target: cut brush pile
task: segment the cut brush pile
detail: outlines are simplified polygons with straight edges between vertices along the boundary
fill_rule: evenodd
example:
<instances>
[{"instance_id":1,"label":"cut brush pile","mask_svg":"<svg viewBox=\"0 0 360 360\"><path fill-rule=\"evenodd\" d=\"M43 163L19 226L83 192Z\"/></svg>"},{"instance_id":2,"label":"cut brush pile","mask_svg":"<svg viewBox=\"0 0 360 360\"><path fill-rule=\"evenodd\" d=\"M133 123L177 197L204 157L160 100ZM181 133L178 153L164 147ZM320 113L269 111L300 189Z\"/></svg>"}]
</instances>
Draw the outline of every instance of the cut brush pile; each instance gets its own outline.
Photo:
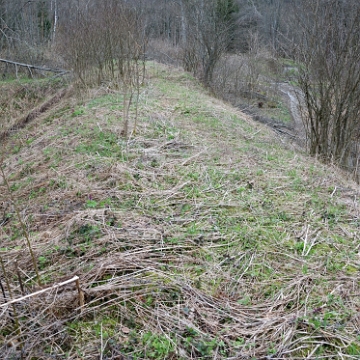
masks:
<instances>
[{"instance_id":1,"label":"cut brush pile","mask_svg":"<svg viewBox=\"0 0 360 360\"><path fill-rule=\"evenodd\" d=\"M46 288L43 293L0 308L0 352L7 359L249 359L358 359L360 355L359 223L358 188L334 168L327 167L305 156L268 130L229 106L207 95L190 76L176 69L149 62L147 80L141 91L138 108L139 124L136 134L126 140L121 137L123 100L120 93L99 90L81 105L67 98L56 111L36 119L8 139L3 149L3 168L8 184L0 177L0 227L2 303ZM39 274L37 278L25 236L29 238ZM75 281L61 286L54 285L79 276L79 289Z\"/></svg>"}]
</instances>

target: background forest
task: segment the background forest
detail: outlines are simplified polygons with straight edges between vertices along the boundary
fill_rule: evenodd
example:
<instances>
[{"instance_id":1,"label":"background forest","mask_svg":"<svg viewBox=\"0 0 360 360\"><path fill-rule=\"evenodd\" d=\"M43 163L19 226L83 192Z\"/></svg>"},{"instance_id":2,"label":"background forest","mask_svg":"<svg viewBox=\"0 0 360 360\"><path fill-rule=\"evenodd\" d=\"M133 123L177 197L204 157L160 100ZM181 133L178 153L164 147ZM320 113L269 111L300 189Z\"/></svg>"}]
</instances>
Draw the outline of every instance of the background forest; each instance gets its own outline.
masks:
<instances>
[{"instance_id":1,"label":"background forest","mask_svg":"<svg viewBox=\"0 0 360 360\"><path fill-rule=\"evenodd\" d=\"M1 0L0 5L0 46L2 57L31 64L65 68L72 71L84 85L96 79L99 84L104 81L112 81L115 75L115 67L123 74L131 65L126 59L150 59L182 66L197 77L218 96L230 101L244 109L244 101L239 105L239 99L250 99L259 107L276 108L280 93L287 91L275 86L278 82L293 81L293 96L297 96L298 116L305 126L307 146L311 154L318 156L326 162L333 162L350 169L357 175L358 161L358 119L360 104L360 77L359 60L360 56L359 25L360 4L354 0L320 0L316 1L266 0L125 0L91 1L71 0L67 1L47 0L24 1L20 0ZM2 69L3 77L15 69L5 62Z\"/></svg>"}]
</instances>

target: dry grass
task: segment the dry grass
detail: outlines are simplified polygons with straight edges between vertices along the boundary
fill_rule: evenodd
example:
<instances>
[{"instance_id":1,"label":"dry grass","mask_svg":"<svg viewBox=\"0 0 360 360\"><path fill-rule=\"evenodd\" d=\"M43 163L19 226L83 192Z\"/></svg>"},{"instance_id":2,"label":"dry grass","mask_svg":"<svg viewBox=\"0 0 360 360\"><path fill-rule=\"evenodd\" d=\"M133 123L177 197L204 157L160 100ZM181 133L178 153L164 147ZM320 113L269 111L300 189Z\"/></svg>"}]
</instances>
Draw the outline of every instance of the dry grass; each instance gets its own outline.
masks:
<instances>
[{"instance_id":1,"label":"dry grass","mask_svg":"<svg viewBox=\"0 0 360 360\"><path fill-rule=\"evenodd\" d=\"M9 130L13 127L27 115L25 115L38 107L50 97L54 96L61 88L64 88L65 84L63 79L44 79L30 80L23 78L24 79L12 80L2 82L1 86L0 107L0 114L1 118L0 123L0 129L2 133Z\"/></svg>"},{"instance_id":2,"label":"dry grass","mask_svg":"<svg viewBox=\"0 0 360 360\"><path fill-rule=\"evenodd\" d=\"M149 63L147 84L142 89L139 106L140 123L138 133L127 141L120 137L121 94L99 90L85 102L45 114L10 138L3 150L5 157L3 165L11 187L10 195L1 180L0 234L1 256L6 272L0 277L7 299L21 297L20 277L26 294L36 290L34 271L14 209L18 207L31 238L44 288L78 274L85 301L84 307L79 308L79 295L75 285L71 284L0 310L0 352L9 358L42 359L308 359L358 359L360 352L358 214L358 188L335 169L326 167L296 151L262 126L229 106L205 94L190 76L176 69Z\"/></svg>"}]
</instances>

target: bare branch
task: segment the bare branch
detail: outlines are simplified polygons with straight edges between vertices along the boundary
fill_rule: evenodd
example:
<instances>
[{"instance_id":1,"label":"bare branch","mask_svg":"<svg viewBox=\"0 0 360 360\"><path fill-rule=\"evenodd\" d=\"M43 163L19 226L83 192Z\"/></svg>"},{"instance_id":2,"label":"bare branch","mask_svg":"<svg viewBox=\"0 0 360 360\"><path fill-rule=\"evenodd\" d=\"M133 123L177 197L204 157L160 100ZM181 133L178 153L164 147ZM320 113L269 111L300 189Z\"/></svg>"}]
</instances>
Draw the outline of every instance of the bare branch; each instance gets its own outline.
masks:
<instances>
[{"instance_id":1,"label":"bare branch","mask_svg":"<svg viewBox=\"0 0 360 360\"><path fill-rule=\"evenodd\" d=\"M66 281L56 284L55 284L51 287L46 288L33 293L27 295L20 298L14 299L4 304L2 304L1 303L0 308L8 306L17 302L19 302L37 295L39 295L49 291L51 291L58 288L66 285L73 282L78 282L79 278L78 276L74 276L74 277Z\"/></svg>"},{"instance_id":2,"label":"bare branch","mask_svg":"<svg viewBox=\"0 0 360 360\"><path fill-rule=\"evenodd\" d=\"M26 64L13 61L5 59L0 59L0 62L5 62L3 63L11 64L17 66L25 67L29 69L34 69L42 71L58 73L65 74L65 73L69 73L69 71L64 69L57 69L39 66L34 65L30 64Z\"/></svg>"}]
</instances>

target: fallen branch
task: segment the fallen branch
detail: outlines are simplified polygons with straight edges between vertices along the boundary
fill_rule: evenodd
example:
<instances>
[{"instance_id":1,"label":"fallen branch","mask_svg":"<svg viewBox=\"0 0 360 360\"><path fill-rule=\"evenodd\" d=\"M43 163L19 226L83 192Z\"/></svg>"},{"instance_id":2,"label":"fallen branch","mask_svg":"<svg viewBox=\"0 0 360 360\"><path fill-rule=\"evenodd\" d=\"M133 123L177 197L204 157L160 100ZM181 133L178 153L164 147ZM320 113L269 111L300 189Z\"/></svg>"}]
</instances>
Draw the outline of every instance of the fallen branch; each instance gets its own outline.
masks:
<instances>
[{"instance_id":1,"label":"fallen branch","mask_svg":"<svg viewBox=\"0 0 360 360\"><path fill-rule=\"evenodd\" d=\"M45 67L28 64L16 62L14 61L4 59L0 59L0 62L5 62L3 63L11 64L17 66L25 67L29 69L34 69L42 71L58 73L62 73L64 74L69 72L68 70L60 69L56 69Z\"/></svg>"},{"instance_id":2,"label":"fallen branch","mask_svg":"<svg viewBox=\"0 0 360 360\"><path fill-rule=\"evenodd\" d=\"M81 296L82 292L79 286L79 278L78 276L74 276L74 277L70 279L60 283L55 284L51 287L46 288L33 293L27 295L20 298L14 299L5 303L5 304L0 305L0 308L5 307L12 304L29 298L58 288L66 285L73 282L76 282L76 287L77 285L80 301L80 306L83 306L83 296Z\"/></svg>"}]
</instances>

